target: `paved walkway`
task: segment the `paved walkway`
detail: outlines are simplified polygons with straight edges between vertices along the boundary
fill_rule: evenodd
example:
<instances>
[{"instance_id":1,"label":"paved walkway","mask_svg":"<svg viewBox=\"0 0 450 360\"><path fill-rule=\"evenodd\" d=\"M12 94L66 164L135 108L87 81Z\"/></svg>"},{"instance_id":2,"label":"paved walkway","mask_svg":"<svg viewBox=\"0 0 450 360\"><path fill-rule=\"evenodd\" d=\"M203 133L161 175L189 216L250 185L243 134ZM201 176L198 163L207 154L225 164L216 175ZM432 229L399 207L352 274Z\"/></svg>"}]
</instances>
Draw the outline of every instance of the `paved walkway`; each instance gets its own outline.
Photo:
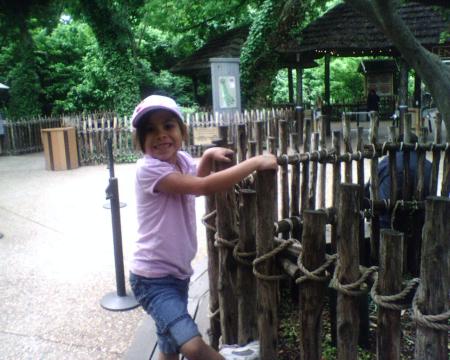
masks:
<instances>
[{"instance_id":1,"label":"paved walkway","mask_svg":"<svg viewBox=\"0 0 450 360\"><path fill-rule=\"evenodd\" d=\"M29 155L0 157L0 232L4 235L0 242L0 359L121 359L126 355L135 340L136 333L147 317L141 308L123 312L115 312L104 310L99 303L103 296L116 290L110 210L104 209L106 188L109 176L106 166L85 166L74 170L57 172L45 170L43 153ZM115 172L119 182L120 200L128 205L121 210L125 273L132 248L136 226L134 196L134 164L115 165ZM206 253L203 229L199 226L199 253L193 264L197 267L204 263ZM201 216L204 212L203 198L198 198L197 215Z\"/></svg>"}]
</instances>

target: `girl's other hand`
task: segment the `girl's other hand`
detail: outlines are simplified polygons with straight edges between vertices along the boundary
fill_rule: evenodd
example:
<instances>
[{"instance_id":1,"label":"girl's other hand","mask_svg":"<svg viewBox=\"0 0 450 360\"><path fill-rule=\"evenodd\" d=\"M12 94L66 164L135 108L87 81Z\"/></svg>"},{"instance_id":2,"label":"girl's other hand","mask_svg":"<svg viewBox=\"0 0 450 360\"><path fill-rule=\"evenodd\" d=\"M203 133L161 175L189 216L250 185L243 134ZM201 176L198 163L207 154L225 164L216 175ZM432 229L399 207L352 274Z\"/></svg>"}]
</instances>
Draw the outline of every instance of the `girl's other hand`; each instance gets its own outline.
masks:
<instances>
[{"instance_id":1,"label":"girl's other hand","mask_svg":"<svg viewBox=\"0 0 450 360\"><path fill-rule=\"evenodd\" d=\"M277 158L274 155L270 154L263 154L265 155L260 155L256 157L258 161L258 165L257 170L278 170Z\"/></svg>"},{"instance_id":2,"label":"girl's other hand","mask_svg":"<svg viewBox=\"0 0 450 360\"><path fill-rule=\"evenodd\" d=\"M214 161L222 162L226 163L230 163L234 155L234 152L230 149L219 147L214 147L216 148L211 148L207 150L208 154L209 157Z\"/></svg>"}]
</instances>

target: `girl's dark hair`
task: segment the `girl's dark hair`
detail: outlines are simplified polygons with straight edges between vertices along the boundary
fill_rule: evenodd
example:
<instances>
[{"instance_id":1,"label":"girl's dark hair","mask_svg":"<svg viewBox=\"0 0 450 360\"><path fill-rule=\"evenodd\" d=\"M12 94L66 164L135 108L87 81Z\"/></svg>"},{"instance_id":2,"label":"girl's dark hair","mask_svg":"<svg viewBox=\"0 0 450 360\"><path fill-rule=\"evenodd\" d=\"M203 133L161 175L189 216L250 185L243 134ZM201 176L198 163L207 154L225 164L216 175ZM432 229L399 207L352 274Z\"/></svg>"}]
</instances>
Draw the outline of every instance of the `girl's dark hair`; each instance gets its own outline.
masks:
<instances>
[{"instance_id":1,"label":"girl's dark hair","mask_svg":"<svg viewBox=\"0 0 450 360\"><path fill-rule=\"evenodd\" d=\"M141 120L136 128L135 137L135 145L138 149L144 153L145 151L145 143L146 129L145 125L150 118L153 111L150 111L149 113L145 115L145 117ZM183 140L186 141L187 139L187 128L186 126L181 119L177 116L176 118L181 130Z\"/></svg>"}]
</instances>

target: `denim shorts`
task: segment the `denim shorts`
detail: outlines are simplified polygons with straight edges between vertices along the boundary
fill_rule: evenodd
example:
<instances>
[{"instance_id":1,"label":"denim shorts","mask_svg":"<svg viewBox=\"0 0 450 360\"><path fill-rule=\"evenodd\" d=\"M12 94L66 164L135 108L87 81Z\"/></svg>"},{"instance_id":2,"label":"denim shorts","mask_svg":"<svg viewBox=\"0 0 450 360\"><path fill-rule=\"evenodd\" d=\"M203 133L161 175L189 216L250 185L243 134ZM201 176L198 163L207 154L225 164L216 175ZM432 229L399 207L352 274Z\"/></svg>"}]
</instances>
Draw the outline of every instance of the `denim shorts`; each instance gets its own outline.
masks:
<instances>
[{"instance_id":1,"label":"denim shorts","mask_svg":"<svg viewBox=\"0 0 450 360\"><path fill-rule=\"evenodd\" d=\"M193 338L200 335L198 328L187 310L189 279L183 280L170 276L159 278L148 278L130 273L130 281L131 287L137 300L145 310L154 320L156 324L158 340L158 345L162 353L168 354L179 353L181 347L184 343Z\"/></svg>"}]
</instances>

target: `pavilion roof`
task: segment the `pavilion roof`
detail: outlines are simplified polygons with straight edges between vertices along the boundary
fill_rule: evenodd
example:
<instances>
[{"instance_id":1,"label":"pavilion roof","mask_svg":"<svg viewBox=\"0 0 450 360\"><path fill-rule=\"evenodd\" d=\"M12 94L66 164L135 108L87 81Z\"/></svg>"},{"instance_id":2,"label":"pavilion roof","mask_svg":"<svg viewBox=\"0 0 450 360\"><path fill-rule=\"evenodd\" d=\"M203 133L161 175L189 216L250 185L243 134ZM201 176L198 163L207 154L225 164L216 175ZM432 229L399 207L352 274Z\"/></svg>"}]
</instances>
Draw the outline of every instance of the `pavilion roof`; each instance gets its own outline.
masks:
<instances>
[{"instance_id":1,"label":"pavilion roof","mask_svg":"<svg viewBox=\"0 0 450 360\"><path fill-rule=\"evenodd\" d=\"M392 42L365 17L357 12L349 5L342 3L337 5L307 26L300 34L300 40L295 40L281 45L278 50L282 52L293 53L299 53L301 57L320 58L326 53L336 56L388 55L393 56L399 54ZM416 38L423 46L430 48L439 43L441 32L449 29L449 22L442 17L433 7L411 2L407 2L399 8L399 15L405 22Z\"/></svg>"}]
</instances>

